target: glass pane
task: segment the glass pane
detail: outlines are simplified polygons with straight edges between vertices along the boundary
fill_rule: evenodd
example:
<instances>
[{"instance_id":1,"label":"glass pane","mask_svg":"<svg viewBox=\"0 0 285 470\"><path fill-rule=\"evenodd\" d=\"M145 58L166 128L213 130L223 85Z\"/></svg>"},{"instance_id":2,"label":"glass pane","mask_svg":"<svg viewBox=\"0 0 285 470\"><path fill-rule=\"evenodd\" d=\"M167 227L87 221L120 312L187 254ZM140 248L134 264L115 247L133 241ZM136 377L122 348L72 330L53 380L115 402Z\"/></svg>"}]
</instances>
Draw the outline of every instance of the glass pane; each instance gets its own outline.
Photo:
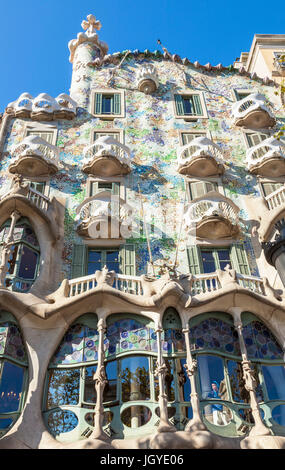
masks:
<instances>
[{"instance_id":1,"label":"glass pane","mask_svg":"<svg viewBox=\"0 0 285 470\"><path fill-rule=\"evenodd\" d=\"M175 395L174 374L174 360L172 360L164 359L167 370L165 377L165 394L166 392L168 402L176 401L175 400ZM155 400L158 401L160 389L159 391L159 382L158 377L156 374L154 378L155 380ZM157 362L155 358L154 361L154 371L157 367Z\"/></svg>"},{"instance_id":2,"label":"glass pane","mask_svg":"<svg viewBox=\"0 0 285 470\"><path fill-rule=\"evenodd\" d=\"M285 370L284 366L262 366L262 371L265 382L269 400L273 400L278 399L285 400Z\"/></svg>"},{"instance_id":3,"label":"glass pane","mask_svg":"<svg viewBox=\"0 0 285 470\"><path fill-rule=\"evenodd\" d=\"M201 250L201 254L203 266L203 272L206 273L212 273L216 271L216 266L213 254L213 253L214 252Z\"/></svg>"},{"instance_id":4,"label":"glass pane","mask_svg":"<svg viewBox=\"0 0 285 470\"><path fill-rule=\"evenodd\" d=\"M37 253L26 246L24 244L22 251L18 276L24 279L34 279L38 261L38 253Z\"/></svg>"},{"instance_id":5,"label":"glass pane","mask_svg":"<svg viewBox=\"0 0 285 470\"><path fill-rule=\"evenodd\" d=\"M8 262L8 274L14 274L16 260L18 252L19 245L13 245L11 248L11 253Z\"/></svg>"},{"instance_id":6,"label":"glass pane","mask_svg":"<svg viewBox=\"0 0 285 470\"><path fill-rule=\"evenodd\" d=\"M217 426L225 426L230 423L232 417L232 413L230 409L228 407L221 405L220 404L218 409L218 405L212 405L208 406L208 405L203 408L203 413L207 421Z\"/></svg>"},{"instance_id":7,"label":"glass pane","mask_svg":"<svg viewBox=\"0 0 285 470\"><path fill-rule=\"evenodd\" d=\"M285 426L285 405L279 405L272 410L272 417L279 425L284 426Z\"/></svg>"},{"instance_id":8,"label":"glass pane","mask_svg":"<svg viewBox=\"0 0 285 470\"><path fill-rule=\"evenodd\" d=\"M227 265L229 265L231 267L230 253L229 250L217 250L218 260L219 258L220 269L223 270L224 270Z\"/></svg>"},{"instance_id":9,"label":"glass pane","mask_svg":"<svg viewBox=\"0 0 285 470\"><path fill-rule=\"evenodd\" d=\"M113 95L103 95L102 98L102 114L110 114L112 111L112 107Z\"/></svg>"},{"instance_id":10,"label":"glass pane","mask_svg":"<svg viewBox=\"0 0 285 470\"><path fill-rule=\"evenodd\" d=\"M149 367L149 362L147 357L141 356L134 356L121 360L121 373L122 395L122 401L129 401L146 400L150 399L150 390Z\"/></svg>"},{"instance_id":11,"label":"glass pane","mask_svg":"<svg viewBox=\"0 0 285 470\"><path fill-rule=\"evenodd\" d=\"M39 245L36 237L32 228L31 228L27 226L24 227L23 240L25 240L32 245L36 247L40 246Z\"/></svg>"},{"instance_id":12,"label":"glass pane","mask_svg":"<svg viewBox=\"0 0 285 470\"><path fill-rule=\"evenodd\" d=\"M102 252L100 251L89 250L88 253L88 270L87 274L90 275L95 273L97 269L98 270L101 270L102 264Z\"/></svg>"},{"instance_id":13,"label":"glass pane","mask_svg":"<svg viewBox=\"0 0 285 470\"><path fill-rule=\"evenodd\" d=\"M84 383L84 401L90 403L96 403L96 395L95 382L93 378L97 368L97 366L90 366L85 368Z\"/></svg>"},{"instance_id":14,"label":"glass pane","mask_svg":"<svg viewBox=\"0 0 285 470\"><path fill-rule=\"evenodd\" d=\"M216 318L209 318L195 326L190 328L189 336L192 350L215 349L226 354L228 353L240 356L240 347L237 333L234 327L227 323Z\"/></svg>"},{"instance_id":15,"label":"glass pane","mask_svg":"<svg viewBox=\"0 0 285 470\"><path fill-rule=\"evenodd\" d=\"M243 334L249 358L258 359L278 359L283 361L283 352L280 346L275 338L268 328L260 321L253 321L247 325L243 329Z\"/></svg>"},{"instance_id":16,"label":"glass pane","mask_svg":"<svg viewBox=\"0 0 285 470\"><path fill-rule=\"evenodd\" d=\"M50 376L49 381L47 401L47 408L51 408L55 406L66 405L74 405L78 404L79 400L80 371L79 368L74 369L70 368L71 369L57 369L50 371Z\"/></svg>"},{"instance_id":17,"label":"glass pane","mask_svg":"<svg viewBox=\"0 0 285 470\"><path fill-rule=\"evenodd\" d=\"M218 400L223 399L228 400L228 395L225 382L224 373L223 361L220 357L209 355L202 355L198 357L198 368L200 381L201 393L203 399L213 399ZM216 409L221 410L223 405L216 404L218 405L213 405Z\"/></svg>"},{"instance_id":18,"label":"glass pane","mask_svg":"<svg viewBox=\"0 0 285 470\"><path fill-rule=\"evenodd\" d=\"M232 397L234 401L244 403L249 403L250 399L249 392L245 389L244 385L245 383L243 377L243 372L241 363L233 361L228 361L228 369L230 384L231 385Z\"/></svg>"},{"instance_id":19,"label":"glass pane","mask_svg":"<svg viewBox=\"0 0 285 470\"><path fill-rule=\"evenodd\" d=\"M182 98L183 102L184 114L193 114L193 110L192 97L185 97L183 96Z\"/></svg>"},{"instance_id":20,"label":"glass pane","mask_svg":"<svg viewBox=\"0 0 285 470\"><path fill-rule=\"evenodd\" d=\"M119 273L119 251L107 251L106 254L106 265L109 271L114 271L117 273Z\"/></svg>"},{"instance_id":21,"label":"glass pane","mask_svg":"<svg viewBox=\"0 0 285 470\"><path fill-rule=\"evenodd\" d=\"M104 390L103 400L104 402L115 401L117 397L117 378L118 374L117 369L117 361L111 361L113 362L108 362L106 366L106 373L108 382L106 384Z\"/></svg>"},{"instance_id":22,"label":"glass pane","mask_svg":"<svg viewBox=\"0 0 285 470\"><path fill-rule=\"evenodd\" d=\"M13 412L18 411L20 398L21 398L24 376L24 368L6 361L3 363L0 381L0 413Z\"/></svg>"},{"instance_id":23,"label":"glass pane","mask_svg":"<svg viewBox=\"0 0 285 470\"><path fill-rule=\"evenodd\" d=\"M71 431L76 427L78 423L78 419L77 417L73 412L69 411L56 411L49 415L48 421L48 425L51 431L54 435L58 435L62 433L70 432Z\"/></svg>"},{"instance_id":24,"label":"glass pane","mask_svg":"<svg viewBox=\"0 0 285 470\"><path fill-rule=\"evenodd\" d=\"M176 360L176 368L178 385L178 389L179 401L190 401L191 387L190 381L188 377L184 366L186 363L186 359Z\"/></svg>"},{"instance_id":25,"label":"glass pane","mask_svg":"<svg viewBox=\"0 0 285 470\"><path fill-rule=\"evenodd\" d=\"M106 334L106 340L105 342L107 350L107 357L115 353L130 351L135 352L135 350L147 351L151 350L155 351L157 347L155 333L152 333L151 329L139 322L133 319L126 319L117 321L108 326Z\"/></svg>"},{"instance_id":26,"label":"glass pane","mask_svg":"<svg viewBox=\"0 0 285 470\"><path fill-rule=\"evenodd\" d=\"M270 195L270 194L278 189L283 186L283 183L262 183L262 185L265 197Z\"/></svg>"},{"instance_id":27,"label":"glass pane","mask_svg":"<svg viewBox=\"0 0 285 470\"><path fill-rule=\"evenodd\" d=\"M150 409L146 407L142 406L134 406L126 408L123 412L122 411L121 418L123 424L131 428L137 428L147 423L151 418L152 414Z\"/></svg>"}]
</instances>

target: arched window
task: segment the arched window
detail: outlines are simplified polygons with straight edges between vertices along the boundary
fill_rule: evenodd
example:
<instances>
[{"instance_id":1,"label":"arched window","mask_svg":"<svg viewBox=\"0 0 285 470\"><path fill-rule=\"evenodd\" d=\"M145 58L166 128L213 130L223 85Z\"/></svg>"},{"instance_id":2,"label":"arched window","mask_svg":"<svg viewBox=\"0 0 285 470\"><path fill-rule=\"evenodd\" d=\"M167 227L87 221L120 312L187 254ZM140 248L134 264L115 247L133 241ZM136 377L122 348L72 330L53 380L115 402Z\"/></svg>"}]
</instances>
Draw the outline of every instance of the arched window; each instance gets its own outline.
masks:
<instances>
[{"instance_id":1,"label":"arched window","mask_svg":"<svg viewBox=\"0 0 285 470\"><path fill-rule=\"evenodd\" d=\"M265 324L259 320L256 316L248 312L244 312L242 316L243 330L243 334L249 360L251 361L255 371L255 376L258 381L257 398L259 402L265 424L272 429L275 434L284 435L285 431L285 369L284 352L275 337Z\"/></svg>"},{"instance_id":2,"label":"arched window","mask_svg":"<svg viewBox=\"0 0 285 470\"><path fill-rule=\"evenodd\" d=\"M198 365L197 387L199 391L201 409L204 421L208 428L217 434L231 436L241 435L252 427L254 422L250 407L250 397L244 383L240 346L237 333L234 327L232 318L227 314L215 312L197 316L190 320L190 330L189 334L192 353L193 357L197 359ZM280 432L280 426L284 425L285 383L283 352L273 335L263 323L250 313L242 314L243 336L247 350L248 359L250 360L257 386L255 391L257 399L260 405L261 415L266 425Z\"/></svg>"},{"instance_id":3,"label":"arched window","mask_svg":"<svg viewBox=\"0 0 285 470\"><path fill-rule=\"evenodd\" d=\"M169 306L164 313L162 323L163 330L162 339L162 347L164 359L168 372L165 378L166 393L169 405L168 408L168 414L170 421L179 429L184 429L186 423L188 419L192 418L192 410L190 402L190 397L191 391L190 382L185 370L186 358L186 349L184 333L182 331L182 327L181 320L178 313L175 308Z\"/></svg>"},{"instance_id":4,"label":"arched window","mask_svg":"<svg viewBox=\"0 0 285 470\"><path fill-rule=\"evenodd\" d=\"M133 436L135 429L136 436L141 433L155 432L158 419L155 410L157 406L155 394L154 375L154 361L157 355L157 340L154 328L154 323L144 317L129 314L125 315L120 314L108 317L105 343L106 347L106 357L105 368L108 381L104 391L104 404L107 427L106 431L114 438Z\"/></svg>"},{"instance_id":5,"label":"arched window","mask_svg":"<svg viewBox=\"0 0 285 470\"><path fill-rule=\"evenodd\" d=\"M15 319L10 313L1 311L0 314L0 438L8 431L18 418L23 408L25 397L25 393L27 382L27 367L28 363L25 348L19 328Z\"/></svg>"},{"instance_id":6,"label":"arched window","mask_svg":"<svg viewBox=\"0 0 285 470\"><path fill-rule=\"evenodd\" d=\"M27 218L21 217L16 223L13 231L12 240L13 242L11 246L5 248L5 244L10 230L11 223L11 219L7 220L2 226L0 232L0 243L1 257L4 249L9 250L8 263L5 280L5 286L10 288L15 291L27 292L37 277L39 267L40 249L36 236Z\"/></svg>"},{"instance_id":7,"label":"arched window","mask_svg":"<svg viewBox=\"0 0 285 470\"><path fill-rule=\"evenodd\" d=\"M96 394L93 376L96 371L98 358L98 345L99 335L97 329L97 316L94 314L85 314L76 320L76 322L69 328L56 352L50 362L47 377L47 383L43 406L45 423L52 434L58 439L62 441L79 439L88 436L89 426L92 422L92 417L90 417L90 410L93 410L96 403Z\"/></svg>"}]
</instances>

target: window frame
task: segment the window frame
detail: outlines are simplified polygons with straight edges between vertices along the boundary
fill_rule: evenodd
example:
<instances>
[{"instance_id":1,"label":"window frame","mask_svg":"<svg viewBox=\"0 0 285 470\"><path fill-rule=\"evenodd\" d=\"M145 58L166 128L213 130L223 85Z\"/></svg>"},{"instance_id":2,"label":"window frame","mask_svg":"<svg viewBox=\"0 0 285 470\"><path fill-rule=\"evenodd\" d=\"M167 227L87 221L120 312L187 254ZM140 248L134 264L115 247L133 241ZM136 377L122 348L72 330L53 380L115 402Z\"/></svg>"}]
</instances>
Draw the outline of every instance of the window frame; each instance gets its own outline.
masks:
<instances>
[{"instance_id":1,"label":"window frame","mask_svg":"<svg viewBox=\"0 0 285 470\"><path fill-rule=\"evenodd\" d=\"M123 129L115 128L111 127L113 128L98 128L92 129L91 133L90 134L90 143L91 145L95 143L96 139L96 137L95 139L96 134L102 134L107 135L118 134L119 136L118 142L124 144L124 131Z\"/></svg>"},{"instance_id":2,"label":"window frame","mask_svg":"<svg viewBox=\"0 0 285 470\"><path fill-rule=\"evenodd\" d=\"M267 135L266 139L270 137L271 137L272 133L267 129L268 130L264 129L265 130L261 132L260 130L248 129L243 129L242 132L242 134L244 142L246 149L251 149L255 146L250 146L248 141L247 134L262 134ZM262 141L261 139L260 144ZM256 145L258 145L257 143Z\"/></svg>"},{"instance_id":3,"label":"window frame","mask_svg":"<svg viewBox=\"0 0 285 470\"><path fill-rule=\"evenodd\" d=\"M91 195L92 187L92 183L119 183L120 187L119 192L119 196L122 200L126 201L126 188L124 182L125 181L124 177L96 177L90 176L87 178L86 185L86 198L92 197ZM99 194L101 191L99 192L95 194Z\"/></svg>"},{"instance_id":4,"label":"window frame","mask_svg":"<svg viewBox=\"0 0 285 470\"><path fill-rule=\"evenodd\" d=\"M239 88L237 87L232 89L232 95L234 99L235 102L241 101L243 99L248 95L254 93L258 92L254 89L243 88ZM242 98L238 99L238 94L243 94L246 95Z\"/></svg>"},{"instance_id":5,"label":"window frame","mask_svg":"<svg viewBox=\"0 0 285 470\"><path fill-rule=\"evenodd\" d=\"M187 129L183 130L179 130L179 143L181 147L185 145L188 145L183 143L183 134L192 134L197 135L195 134L200 134L201 137L206 137L210 139L212 138L212 137L209 130L199 129L196 130L192 129L189 130Z\"/></svg>"},{"instance_id":6,"label":"window frame","mask_svg":"<svg viewBox=\"0 0 285 470\"><path fill-rule=\"evenodd\" d=\"M111 89L112 88L108 89L98 88L100 89L92 89L91 91L90 108L90 114L101 119L108 120L113 120L117 118L124 118L125 116L125 90ZM120 94L120 113L116 114L112 113L113 114L96 113L96 107L95 109L96 101L96 93L103 95L111 95Z\"/></svg>"},{"instance_id":7,"label":"window frame","mask_svg":"<svg viewBox=\"0 0 285 470\"><path fill-rule=\"evenodd\" d=\"M262 198L264 199L270 195L266 196L265 194L263 186L264 183L277 184L283 184L284 187L285 185L285 177L283 176L274 178L259 177L258 180L258 187ZM270 194L272 194L271 192Z\"/></svg>"},{"instance_id":8,"label":"window frame","mask_svg":"<svg viewBox=\"0 0 285 470\"><path fill-rule=\"evenodd\" d=\"M50 132L54 135L52 135L52 140L51 145L52 145L56 146L58 133L58 129L56 125L54 124L43 124L39 122L35 123L31 122L32 123L26 123L24 129L23 135L23 139L27 137L30 131L33 132Z\"/></svg>"},{"instance_id":9,"label":"window frame","mask_svg":"<svg viewBox=\"0 0 285 470\"><path fill-rule=\"evenodd\" d=\"M172 93L172 99L174 114L175 119L183 119L186 121L196 121L199 119L207 119L209 118L207 110L205 98L204 93L203 91L190 90L187 90L183 91L178 91L174 93ZM185 96L183 97L197 95L199 96L200 104L202 109L202 113L201 115L195 114L192 115L188 114L183 114L179 115L177 111L176 103L176 99L175 97L176 95Z\"/></svg>"},{"instance_id":10,"label":"window frame","mask_svg":"<svg viewBox=\"0 0 285 470\"><path fill-rule=\"evenodd\" d=\"M187 199L190 204L198 198L195 198L191 199L190 184L191 183L216 183L218 187L217 188L217 193L218 191L221 195L225 196L225 192L224 187L222 183L222 178L220 177L215 177L217 176L204 178L196 177L192 178L187 176L184 176L186 191ZM207 194L206 192L205 195Z\"/></svg>"}]
</instances>

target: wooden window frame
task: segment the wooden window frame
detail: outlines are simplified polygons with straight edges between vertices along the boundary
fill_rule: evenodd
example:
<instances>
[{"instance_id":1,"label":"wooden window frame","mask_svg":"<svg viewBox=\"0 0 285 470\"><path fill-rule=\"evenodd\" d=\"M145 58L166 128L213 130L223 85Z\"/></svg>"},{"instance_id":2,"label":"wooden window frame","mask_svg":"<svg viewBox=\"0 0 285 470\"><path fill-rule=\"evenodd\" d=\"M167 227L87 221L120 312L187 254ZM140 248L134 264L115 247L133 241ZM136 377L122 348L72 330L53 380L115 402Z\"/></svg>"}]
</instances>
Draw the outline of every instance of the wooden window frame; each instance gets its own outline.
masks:
<instances>
[{"instance_id":1,"label":"wooden window frame","mask_svg":"<svg viewBox=\"0 0 285 470\"><path fill-rule=\"evenodd\" d=\"M29 131L40 132L52 132L53 134L51 145L52 145L56 146L58 131L58 129L56 125L52 124L32 123L26 123L24 129L23 135L23 139L28 136Z\"/></svg>"},{"instance_id":2,"label":"wooden window frame","mask_svg":"<svg viewBox=\"0 0 285 470\"><path fill-rule=\"evenodd\" d=\"M105 134L118 134L119 136L119 140L117 141L123 144L124 144L124 131L123 129L113 128L94 128L96 129L92 129L90 137L90 143L91 145L95 143L95 137L97 133L100 134L100 133Z\"/></svg>"},{"instance_id":3,"label":"wooden window frame","mask_svg":"<svg viewBox=\"0 0 285 470\"><path fill-rule=\"evenodd\" d=\"M173 107L174 113L174 117L177 119L183 119L186 121L196 121L199 119L208 119L208 115L207 110L204 94L202 91L188 90L184 90L186 91L181 91L173 93L172 96ZM175 95L188 96L194 95L198 95L200 100L200 104L202 109L202 114L200 115L195 114L191 115L185 114L179 115L177 111Z\"/></svg>"},{"instance_id":4,"label":"wooden window frame","mask_svg":"<svg viewBox=\"0 0 285 470\"><path fill-rule=\"evenodd\" d=\"M108 120L113 120L117 118L121 118L125 117L125 90L111 89L94 89L91 91L90 110L90 114L101 119ZM120 113L118 114L110 114L96 113L95 105L96 103L96 93L104 95L111 95L120 94Z\"/></svg>"},{"instance_id":5,"label":"wooden window frame","mask_svg":"<svg viewBox=\"0 0 285 470\"><path fill-rule=\"evenodd\" d=\"M184 177L186 189L187 199L189 203L190 203L196 199L191 199L190 188L190 183L197 183L201 182L210 183L215 183L218 185L217 192L221 193L221 195L225 195L224 192L224 188L222 183L222 179L219 177L197 178L199 177L192 178L188 177Z\"/></svg>"}]
</instances>

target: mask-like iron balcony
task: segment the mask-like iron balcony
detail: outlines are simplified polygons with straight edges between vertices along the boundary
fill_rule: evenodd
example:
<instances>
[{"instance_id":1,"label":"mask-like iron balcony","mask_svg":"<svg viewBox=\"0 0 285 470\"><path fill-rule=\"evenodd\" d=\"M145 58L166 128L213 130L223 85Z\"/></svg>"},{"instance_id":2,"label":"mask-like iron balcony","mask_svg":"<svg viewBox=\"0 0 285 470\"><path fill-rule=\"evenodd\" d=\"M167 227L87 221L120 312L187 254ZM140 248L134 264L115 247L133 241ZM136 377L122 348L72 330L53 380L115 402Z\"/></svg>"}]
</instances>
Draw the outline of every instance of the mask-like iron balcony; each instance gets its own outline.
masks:
<instances>
[{"instance_id":1,"label":"mask-like iron balcony","mask_svg":"<svg viewBox=\"0 0 285 470\"><path fill-rule=\"evenodd\" d=\"M206 137L196 137L189 143L183 146L179 149L177 158L178 162L178 172L184 175L191 176L204 177L218 175L224 173L224 168L222 158L222 153L218 145L214 143Z\"/></svg>"},{"instance_id":2,"label":"mask-like iron balcony","mask_svg":"<svg viewBox=\"0 0 285 470\"><path fill-rule=\"evenodd\" d=\"M59 149L55 146L47 142L39 136L32 135L26 137L23 141L13 147L11 153L14 159L9 167L10 174L11 173L29 177L40 176L45 176L55 174L58 170L60 165L59 160Z\"/></svg>"},{"instance_id":3,"label":"mask-like iron balcony","mask_svg":"<svg viewBox=\"0 0 285 470\"><path fill-rule=\"evenodd\" d=\"M110 136L101 136L94 143L86 148L83 152L85 158L83 164L82 171L89 174L100 176L115 176L128 174L131 170L131 163L130 150L126 145L122 144L112 137Z\"/></svg>"},{"instance_id":4,"label":"mask-like iron balcony","mask_svg":"<svg viewBox=\"0 0 285 470\"><path fill-rule=\"evenodd\" d=\"M257 145L247 150L247 154L246 158L248 169L251 173L259 175L259 176L276 177L285 175L285 144L273 137L270 137Z\"/></svg>"},{"instance_id":5,"label":"mask-like iron balcony","mask_svg":"<svg viewBox=\"0 0 285 470\"><path fill-rule=\"evenodd\" d=\"M232 201L216 191L211 191L205 195L195 199L187 206L184 216L184 221L186 228L198 238L209 239L223 239L236 237L239 232L239 213L240 209Z\"/></svg>"},{"instance_id":6,"label":"mask-like iron balcony","mask_svg":"<svg viewBox=\"0 0 285 470\"><path fill-rule=\"evenodd\" d=\"M232 116L234 121L234 125L242 127L246 127L254 129L268 128L274 126L276 121L272 113L266 103L266 98L262 94L254 93L247 96L243 99L235 103L232 107Z\"/></svg>"},{"instance_id":7,"label":"mask-like iron balcony","mask_svg":"<svg viewBox=\"0 0 285 470\"><path fill-rule=\"evenodd\" d=\"M121 198L111 195L108 191L104 191L94 196L86 199L83 203L78 206L76 211L77 231L80 236L82 236L93 239L117 239L124 238L124 230L123 225L127 231L128 229L128 215L132 212L132 208L128 205Z\"/></svg>"}]
</instances>

